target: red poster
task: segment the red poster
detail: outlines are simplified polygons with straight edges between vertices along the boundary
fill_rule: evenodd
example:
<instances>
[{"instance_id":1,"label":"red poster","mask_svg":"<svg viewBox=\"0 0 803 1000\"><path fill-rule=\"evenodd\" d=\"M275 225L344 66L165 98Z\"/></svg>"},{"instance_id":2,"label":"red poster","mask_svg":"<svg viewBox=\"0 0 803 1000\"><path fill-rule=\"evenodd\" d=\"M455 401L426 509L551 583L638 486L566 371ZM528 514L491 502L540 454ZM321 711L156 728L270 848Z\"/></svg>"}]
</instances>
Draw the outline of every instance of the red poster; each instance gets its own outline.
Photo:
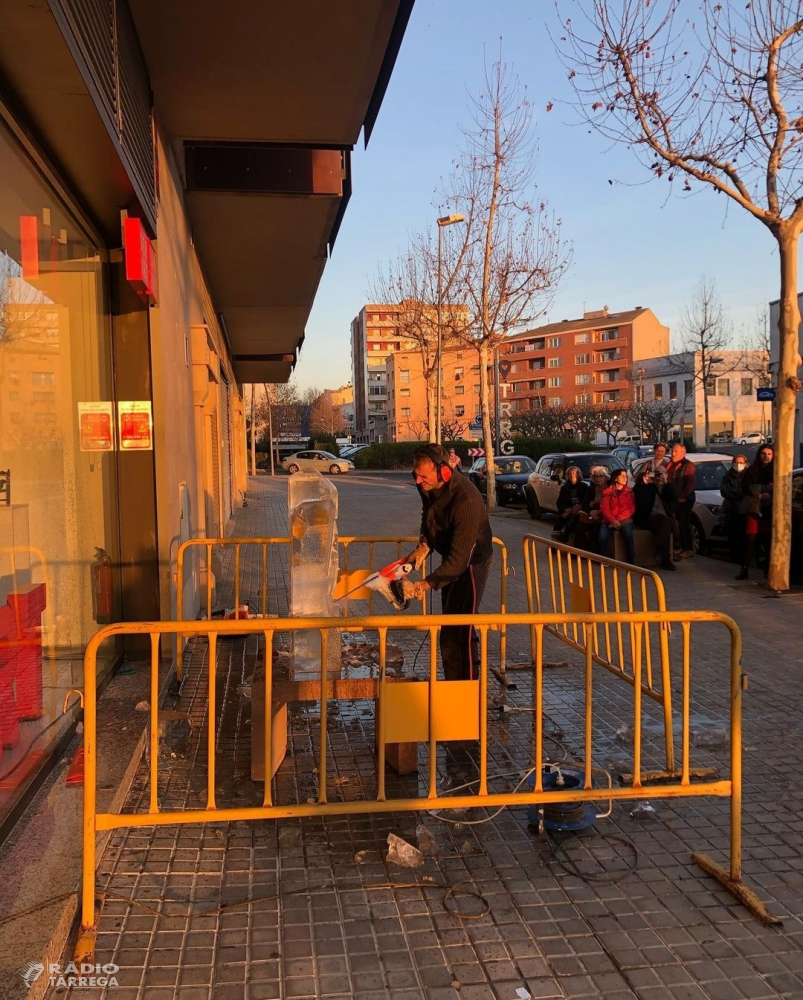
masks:
<instances>
[{"instance_id":1,"label":"red poster","mask_svg":"<svg viewBox=\"0 0 803 1000\"><path fill-rule=\"evenodd\" d=\"M119 429L120 450L153 450L151 405L150 401L125 401L118 404Z\"/></svg>"},{"instance_id":2,"label":"red poster","mask_svg":"<svg viewBox=\"0 0 803 1000\"><path fill-rule=\"evenodd\" d=\"M80 450L84 452L93 451L111 451L114 447L113 414L111 402L82 402L78 404L79 424Z\"/></svg>"}]
</instances>

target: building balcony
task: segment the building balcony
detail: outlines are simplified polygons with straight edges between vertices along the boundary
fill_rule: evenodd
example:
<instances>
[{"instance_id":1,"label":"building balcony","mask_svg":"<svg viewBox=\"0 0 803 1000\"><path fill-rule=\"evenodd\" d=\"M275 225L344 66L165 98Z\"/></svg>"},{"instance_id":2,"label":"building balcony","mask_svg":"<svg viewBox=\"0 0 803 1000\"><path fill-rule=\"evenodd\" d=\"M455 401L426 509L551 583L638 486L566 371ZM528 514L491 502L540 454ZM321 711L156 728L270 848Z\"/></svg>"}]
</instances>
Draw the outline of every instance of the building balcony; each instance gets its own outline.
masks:
<instances>
[{"instance_id":1,"label":"building balcony","mask_svg":"<svg viewBox=\"0 0 803 1000\"><path fill-rule=\"evenodd\" d=\"M621 353L617 352L615 357L611 357L607 359L602 358L599 352L594 352L594 356L592 362L592 367L597 368L606 369L612 366L615 367L630 364L629 358L624 357Z\"/></svg>"}]
</instances>

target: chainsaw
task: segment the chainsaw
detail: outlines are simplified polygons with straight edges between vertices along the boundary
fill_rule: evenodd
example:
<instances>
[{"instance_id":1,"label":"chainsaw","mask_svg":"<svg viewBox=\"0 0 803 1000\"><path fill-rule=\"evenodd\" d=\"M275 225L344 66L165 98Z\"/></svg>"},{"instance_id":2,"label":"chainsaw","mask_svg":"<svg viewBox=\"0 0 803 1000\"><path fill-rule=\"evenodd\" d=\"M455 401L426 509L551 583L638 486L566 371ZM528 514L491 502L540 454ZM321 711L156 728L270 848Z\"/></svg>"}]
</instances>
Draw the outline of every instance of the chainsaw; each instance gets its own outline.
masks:
<instances>
[{"instance_id":1,"label":"chainsaw","mask_svg":"<svg viewBox=\"0 0 803 1000\"><path fill-rule=\"evenodd\" d=\"M366 587L379 593L398 611L405 611L409 605L410 600L404 596L402 582L413 569L413 564L402 559L399 559L383 567L366 578L336 600L342 601L356 591Z\"/></svg>"}]
</instances>

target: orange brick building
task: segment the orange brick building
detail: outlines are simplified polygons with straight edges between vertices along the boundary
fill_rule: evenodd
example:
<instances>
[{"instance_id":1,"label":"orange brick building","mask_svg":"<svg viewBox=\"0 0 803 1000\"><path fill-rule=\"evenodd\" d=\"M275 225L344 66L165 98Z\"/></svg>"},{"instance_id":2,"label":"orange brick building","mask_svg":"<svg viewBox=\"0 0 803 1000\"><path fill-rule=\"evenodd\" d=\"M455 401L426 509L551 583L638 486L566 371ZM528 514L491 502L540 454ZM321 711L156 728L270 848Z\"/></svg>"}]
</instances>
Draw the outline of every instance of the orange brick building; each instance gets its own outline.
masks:
<instances>
[{"instance_id":1,"label":"orange brick building","mask_svg":"<svg viewBox=\"0 0 803 1000\"><path fill-rule=\"evenodd\" d=\"M638 307L627 312L609 313L606 307L601 310L585 312L583 318L552 323L506 339L499 349L513 364L507 380L512 411L524 410L553 405L594 405L632 402L634 397L632 371L633 361L669 355L669 328L661 324L649 308Z\"/></svg>"},{"instance_id":2,"label":"orange brick building","mask_svg":"<svg viewBox=\"0 0 803 1000\"><path fill-rule=\"evenodd\" d=\"M393 441L427 440L428 436L427 395L421 355L418 350L399 352L387 358L388 398L387 402L388 440ZM445 439L473 438L469 431L469 425L479 412L480 395L479 376L479 359L477 351L469 347L452 348L444 352L442 380L442 421Z\"/></svg>"}]
</instances>

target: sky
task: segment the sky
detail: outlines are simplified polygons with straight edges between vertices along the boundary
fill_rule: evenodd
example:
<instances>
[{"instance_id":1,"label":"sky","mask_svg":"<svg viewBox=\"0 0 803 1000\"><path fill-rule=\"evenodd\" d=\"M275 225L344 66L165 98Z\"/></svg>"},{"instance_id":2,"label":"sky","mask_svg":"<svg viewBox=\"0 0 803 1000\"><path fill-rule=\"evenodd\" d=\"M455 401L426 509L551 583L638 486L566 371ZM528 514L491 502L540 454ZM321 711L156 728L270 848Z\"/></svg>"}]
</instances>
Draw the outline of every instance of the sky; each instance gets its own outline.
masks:
<instances>
[{"instance_id":1,"label":"sky","mask_svg":"<svg viewBox=\"0 0 803 1000\"><path fill-rule=\"evenodd\" d=\"M581 317L584 311L607 307L613 312L648 306L671 331L675 347L684 307L689 307L701 278L712 279L733 326L735 341L757 330L762 312L779 293L778 257L769 231L726 197L702 186L691 195L672 194L668 182L653 179L627 147L611 144L579 122L570 87L549 35L556 23L553 0L417 0L367 151L360 146L353 154L353 191L331 258L324 269L294 376L299 387L335 388L350 381L350 323L365 302L377 269L406 248L410 232L435 227L437 189L461 147L461 126L469 124L469 94L479 91L485 59L495 61L501 41L503 59L515 69L533 104L538 156L535 171L539 192L562 221L562 235L573 242L573 264L563 280L543 322Z\"/></svg>"}]
</instances>

